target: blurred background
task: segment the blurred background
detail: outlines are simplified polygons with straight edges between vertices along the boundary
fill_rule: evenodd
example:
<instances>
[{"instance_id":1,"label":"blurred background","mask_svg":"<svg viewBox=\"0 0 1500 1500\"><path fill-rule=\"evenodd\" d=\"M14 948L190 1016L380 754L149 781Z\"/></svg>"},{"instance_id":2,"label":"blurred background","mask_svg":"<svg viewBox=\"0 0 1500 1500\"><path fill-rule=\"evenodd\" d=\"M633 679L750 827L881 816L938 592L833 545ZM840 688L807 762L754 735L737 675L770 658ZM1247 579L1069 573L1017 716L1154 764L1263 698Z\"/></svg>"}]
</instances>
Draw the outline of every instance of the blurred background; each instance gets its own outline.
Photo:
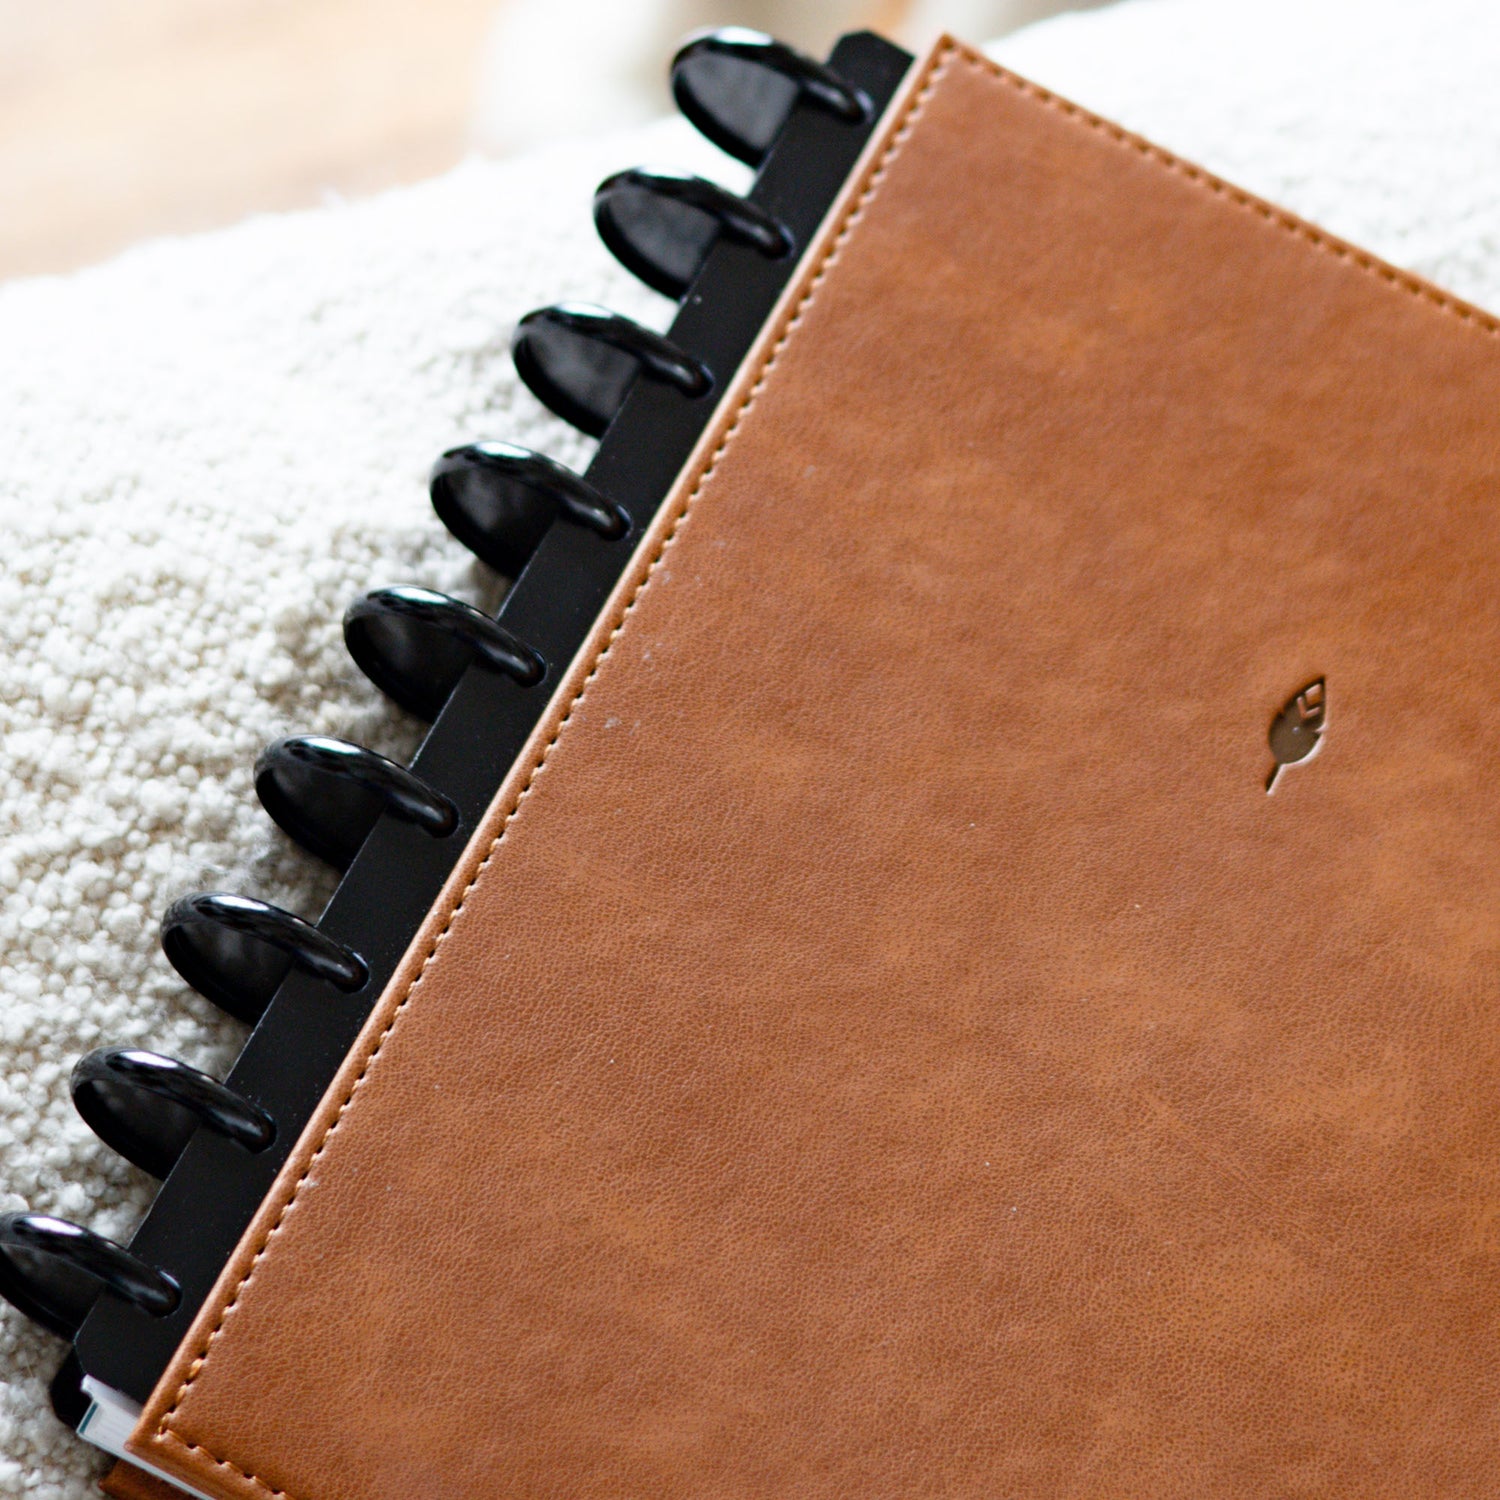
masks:
<instances>
[{"instance_id":1,"label":"blurred background","mask_svg":"<svg viewBox=\"0 0 1500 1500\"><path fill-rule=\"evenodd\" d=\"M665 70L678 39L699 25L751 25L821 54L842 31L870 26L914 47L946 28L979 43L1047 15L1098 0L514 0L0 0L0 278L70 269L102 259L140 239L225 225L252 213L305 207L333 196L353 197L439 173L472 151L506 155L533 143L643 119L666 110Z\"/></svg>"}]
</instances>

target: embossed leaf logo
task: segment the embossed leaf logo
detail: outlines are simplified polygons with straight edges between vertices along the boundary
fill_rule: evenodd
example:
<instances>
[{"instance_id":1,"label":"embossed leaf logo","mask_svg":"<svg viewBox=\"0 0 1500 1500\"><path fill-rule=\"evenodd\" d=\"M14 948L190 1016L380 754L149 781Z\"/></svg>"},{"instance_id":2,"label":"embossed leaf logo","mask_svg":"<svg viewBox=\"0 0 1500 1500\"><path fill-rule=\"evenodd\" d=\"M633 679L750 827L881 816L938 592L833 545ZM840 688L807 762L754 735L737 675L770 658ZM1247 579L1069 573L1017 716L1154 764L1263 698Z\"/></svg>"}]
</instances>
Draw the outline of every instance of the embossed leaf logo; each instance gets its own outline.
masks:
<instances>
[{"instance_id":1,"label":"embossed leaf logo","mask_svg":"<svg viewBox=\"0 0 1500 1500\"><path fill-rule=\"evenodd\" d=\"M1318 749L1326 725L1327 697L1325 679L1320 677L1301 689L1290 698L1273 721L1268 736L1269 745L1276 761L1266 781L1266 793L1271 794L1284 767L1306 760Z\"/></svg>"}]
</instances>

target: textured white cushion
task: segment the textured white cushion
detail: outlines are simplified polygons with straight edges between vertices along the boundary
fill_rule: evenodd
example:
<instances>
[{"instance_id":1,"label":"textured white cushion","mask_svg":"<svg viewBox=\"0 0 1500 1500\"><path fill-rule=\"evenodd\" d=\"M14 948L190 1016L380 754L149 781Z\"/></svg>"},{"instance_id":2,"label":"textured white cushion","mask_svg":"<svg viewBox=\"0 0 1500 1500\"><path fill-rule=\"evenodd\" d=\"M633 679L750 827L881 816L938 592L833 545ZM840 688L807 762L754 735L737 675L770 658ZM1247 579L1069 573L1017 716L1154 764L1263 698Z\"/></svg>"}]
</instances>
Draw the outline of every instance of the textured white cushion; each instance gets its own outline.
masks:
<instances>
[{"instance_id":1,"label":"textured white cushion","mask_svg":"<svg viewBox=\"0 0 1500 1500\"><path fill-rule=\"evenodd\" d=\"M664 322L667 307L614 268L588 228L589 193L606 172L647 159L700 167L717 159L676 122L507 164L471 164L436 182L371 201L141 248L96 271L0 288L0 1159L0 1207L47 1209L125 1235L150 1197L151 1185L92 1139L67 1102L67 1070L82 1052L111 1041L145 1044L215 1070L232 1058L240 1032L179 983L156 948L155 924L170 899L198 888L243 890L314 913L330 880L275 832L253 798L249 771L259 747L282 733L318 730L407 754L418 735L356 672L343 652L337 620L353 595L384 582L419 582L482 599L488 581L432 519L423 490L426 467L441 448L476 436L508 437L580 462L587 447L518 388L506 354L510 326L529 307L571 295ZM1433 0L1419 10L1394 0L1134 0L1117 8L1048 22L995 49L1012 66L1479 302L1500 308L1500 126L1493 79L1500 73L1500 18L1488 0ZM8 1310L0 1316L0 1494L87 1496L100 1462L46 1411L45 1386L62 1349Z\"/></svg>"}]
</instances>

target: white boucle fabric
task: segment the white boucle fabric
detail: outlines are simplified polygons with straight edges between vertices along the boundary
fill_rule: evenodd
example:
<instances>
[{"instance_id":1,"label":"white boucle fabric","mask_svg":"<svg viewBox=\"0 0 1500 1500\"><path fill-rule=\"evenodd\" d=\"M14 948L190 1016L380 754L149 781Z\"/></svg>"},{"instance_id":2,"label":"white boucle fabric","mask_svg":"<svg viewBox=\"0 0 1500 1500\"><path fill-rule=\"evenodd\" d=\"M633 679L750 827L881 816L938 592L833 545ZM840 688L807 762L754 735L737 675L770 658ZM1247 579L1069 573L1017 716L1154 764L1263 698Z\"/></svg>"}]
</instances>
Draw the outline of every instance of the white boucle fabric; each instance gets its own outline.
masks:
<instances>
[{"instance_id":1,"label":"white boucle fabric","mask_svg":"<svg viewBox=\"0 0 1500 1500\"><path fill-rule=\"evenodd\" d=\"M180 984L156 948L156 920L173 897L204 887L249 891L312 915L331 889L328 876L274 832L254 799L249 770L260 746L286 732L321 730L406 755L419 734L356 673L342 649L338 618L353 595L384 582L419 582L483 601L495 586L430 516L424 470L442 447L480 436L512 438L579 463L587 448L519 388L506 356L509 328L530 307L562 297L587 297L663 324L667 306L633 285L598 247L587 223L590 190L606 172L643 160L702 167L718 159L675 122L507 163L472 163L433 183L380 198L137 249L99 270L0 288L0 1132L0 1208L46 1209L125 1236L149 1199L152 1185L101 1147L71 1112L66 1077L77 1056L108 1041L144 1044L222 1070L242 1033ZM1500 308L1499 17L1491 0L1260 0L1136 0L1109 10L1058 19L1006 40L997 55L1022 71L1482 304ZM8 1310L0 1314L0 1495L85 1497L102 1464L49 1415L44 1389L63 1349Z\"/></svg>"}]
</instances>

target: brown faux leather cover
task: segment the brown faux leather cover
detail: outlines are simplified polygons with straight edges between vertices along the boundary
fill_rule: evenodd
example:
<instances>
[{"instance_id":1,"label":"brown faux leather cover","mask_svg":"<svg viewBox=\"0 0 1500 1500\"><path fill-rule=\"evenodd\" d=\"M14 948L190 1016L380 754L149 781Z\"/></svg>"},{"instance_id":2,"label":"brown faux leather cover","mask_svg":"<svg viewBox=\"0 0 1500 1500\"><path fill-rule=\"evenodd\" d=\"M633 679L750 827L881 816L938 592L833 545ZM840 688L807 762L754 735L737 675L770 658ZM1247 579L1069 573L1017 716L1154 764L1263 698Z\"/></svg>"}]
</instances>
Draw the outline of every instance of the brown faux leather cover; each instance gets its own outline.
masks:
<instances>
[{"instance_id":1,"label":"brown faux leather cover","mask_svg":"<svg viewBox=\"0 0 1500 1500\"><path fill-rule=\"evenodd\" d=\"M131 1448L225 1500L410 1500L411 1495L620 1500L1476 1498L1500 1485L1500 352L1495 321L944 42L913 76L454 877L137 1428ZM1269 725L1290 695L1322 675L1329 709L1321 751L1266 791Z\"/></svg>"},{"instance_id":2,"label":"brown faux leather cover","mask_svg":"<svg viewBox=\"0 0 1500 1500\"><path fill-rule=\"evenodd\" d=\"M185 1500L185 1493L164 1481L120 1459L115 1463L109 1472L100 1482L101 1491L112 1500Z\"/></svg>"}]
</instances>

